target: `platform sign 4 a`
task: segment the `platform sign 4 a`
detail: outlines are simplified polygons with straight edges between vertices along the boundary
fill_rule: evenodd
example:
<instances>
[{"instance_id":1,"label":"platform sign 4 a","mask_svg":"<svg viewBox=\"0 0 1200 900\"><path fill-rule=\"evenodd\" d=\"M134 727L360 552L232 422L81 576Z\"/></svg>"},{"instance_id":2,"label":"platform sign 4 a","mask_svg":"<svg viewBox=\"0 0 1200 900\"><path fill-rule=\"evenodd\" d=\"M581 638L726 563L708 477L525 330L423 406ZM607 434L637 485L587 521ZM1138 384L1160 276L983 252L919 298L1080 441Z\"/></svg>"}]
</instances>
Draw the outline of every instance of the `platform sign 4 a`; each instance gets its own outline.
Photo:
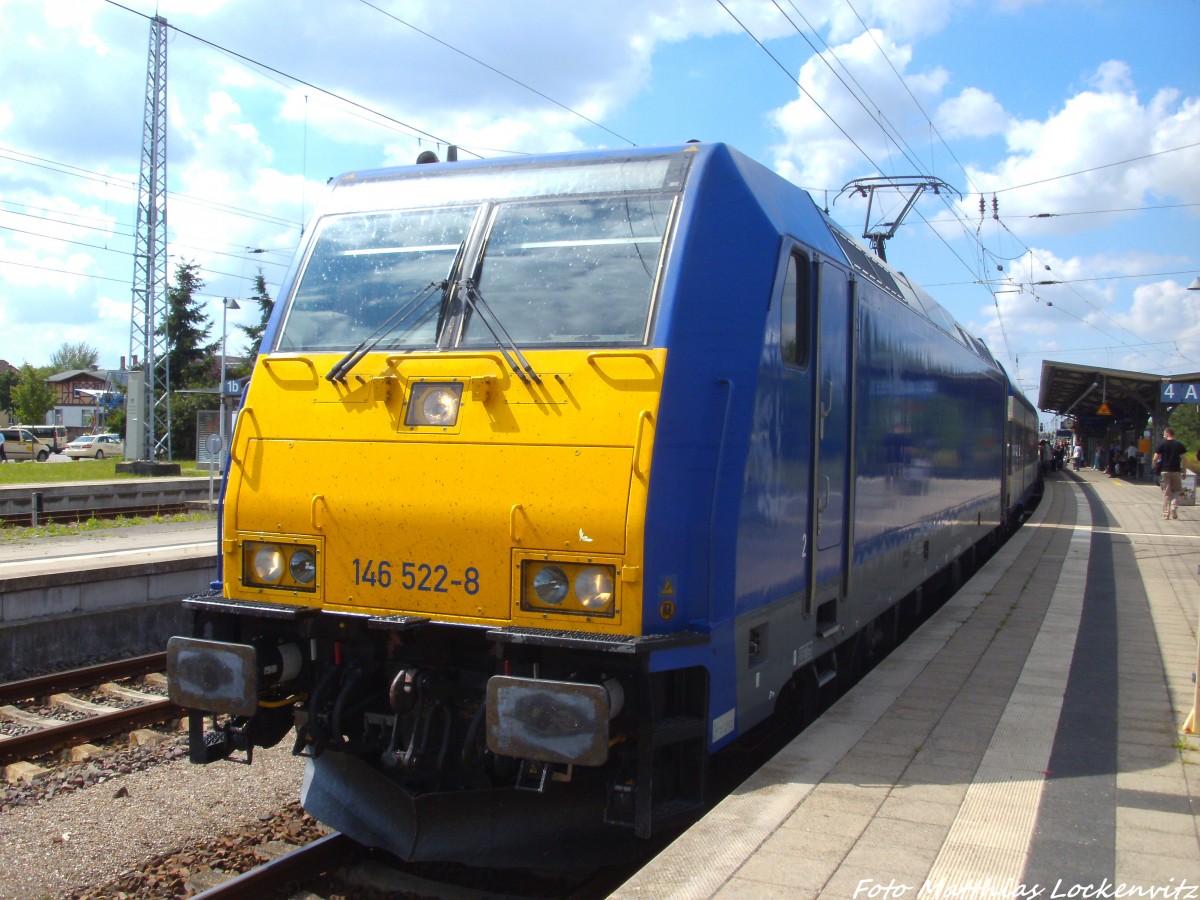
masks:
<instances>
[{"instance_id":1,"label":"platform sign 4 a","mask_svg":"<svg viewBox=\"0 0 1200 900\"><path fill-rule=\"evenodd\" d=\"M1164 403L1185 403L1200 404L1200 383L1166 383L1161 385L1160 401Z\"/></svg>"}]
</instances>

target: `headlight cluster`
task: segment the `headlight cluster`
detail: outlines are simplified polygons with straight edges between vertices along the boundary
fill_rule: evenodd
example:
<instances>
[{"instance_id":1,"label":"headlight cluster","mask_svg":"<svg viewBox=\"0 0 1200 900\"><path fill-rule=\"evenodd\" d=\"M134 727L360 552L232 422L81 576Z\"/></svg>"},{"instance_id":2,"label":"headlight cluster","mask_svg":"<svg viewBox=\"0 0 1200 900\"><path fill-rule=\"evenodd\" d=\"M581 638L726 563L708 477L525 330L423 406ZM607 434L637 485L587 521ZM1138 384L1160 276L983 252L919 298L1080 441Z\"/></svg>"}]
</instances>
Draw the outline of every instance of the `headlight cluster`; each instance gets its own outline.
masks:
<instances>
[{"instance_id":1,"label":"headlight cluster","mask_svg":"<svg viewBox=\"0 0 1200 900\"><path fill-rule=\"evenodd\" d=\"M521 606L524 610L591 616L612 617L616 614L615 581L615 568L609 565L557 562L545 562L526 560L522 566Z\"/></svg>"},{"instance_id":2,"label":"headlight cluster","mask_svg":"<svg viewBox=\"0 0 1200 900\"><path fill-rule=\"evenodd\" d=\"M407 426L418 426L451 428L457 424L463 389L463 382L417 382L412 385L406 411L405 422Z\"/></svg>"},{"instance_id":3,"label":"headlight cluster","mask_svg":"<svg viewBox=\"0 0 1200 900\"><path fill-rule=\"evenodd\" d=\"M246 585L304 591L315 591L317 570L316 549L310 546L252 541L246 541L243 546L242 554L243 564L243 581Z\"/></svg>"}]
</instances>

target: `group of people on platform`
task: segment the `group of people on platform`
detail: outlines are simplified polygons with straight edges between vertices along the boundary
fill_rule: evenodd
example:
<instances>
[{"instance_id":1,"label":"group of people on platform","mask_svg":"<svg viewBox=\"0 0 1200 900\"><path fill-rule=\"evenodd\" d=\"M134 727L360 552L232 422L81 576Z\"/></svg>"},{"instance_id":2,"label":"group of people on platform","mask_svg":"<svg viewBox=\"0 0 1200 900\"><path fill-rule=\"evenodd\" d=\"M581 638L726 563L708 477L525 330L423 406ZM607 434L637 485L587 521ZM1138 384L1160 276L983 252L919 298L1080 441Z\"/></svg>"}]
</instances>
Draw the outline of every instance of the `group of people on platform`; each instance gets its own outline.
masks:
<instances>
[{"instance_id":1,"label":"group of people on platform","mask_svg":"<svg viewBox=\"0 0 1200 900\"><path fill-rule=\"evenodd\" d=\"M1152 455L1139 449L1137 443L1131 441L1123 451L1117 440L1110 441L1106 449L1102 443L1096 449L1091 465L1095 470L1104 472L1114 478L1120 476L1139 479L1145 478L1148 457L1163 495L1163 519L1177 519L1179 502L1184 496L1183 478L1188 474L1187 460L1188 450L1182 442L1176 439L1173 428L1168 427L1163 430L1163 438ZM1088 465L1083 441L1076 443L1068 450L1065 442L1059 441L1052 445L1047 441L1042 441L1042 456L1044 468L1051 471L1063 468L1068 456L1074 470L1078 471Z\"/></svg>"}]
</instances>

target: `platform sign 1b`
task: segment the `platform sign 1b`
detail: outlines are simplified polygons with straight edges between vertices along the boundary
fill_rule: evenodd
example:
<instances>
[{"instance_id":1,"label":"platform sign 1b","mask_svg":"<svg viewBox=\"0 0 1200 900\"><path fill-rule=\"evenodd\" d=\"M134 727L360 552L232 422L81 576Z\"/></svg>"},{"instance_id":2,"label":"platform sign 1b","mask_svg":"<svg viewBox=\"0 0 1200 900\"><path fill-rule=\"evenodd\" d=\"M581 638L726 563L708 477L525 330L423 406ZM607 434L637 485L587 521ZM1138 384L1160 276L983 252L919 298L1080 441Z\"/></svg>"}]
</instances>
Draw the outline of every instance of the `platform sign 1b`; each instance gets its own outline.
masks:
<instances>
[{"instance_id":1,"label":"platform sign 1b","mask_svg":"<svg viewBox=\"0 0 1200 900\"><path fill-rule=\"evenodd\" d=\"M1161 385L1160 401L1164 403L1185 403L1200 404L1200 383L1170 383Z\"/></svg>"}]
</instances>

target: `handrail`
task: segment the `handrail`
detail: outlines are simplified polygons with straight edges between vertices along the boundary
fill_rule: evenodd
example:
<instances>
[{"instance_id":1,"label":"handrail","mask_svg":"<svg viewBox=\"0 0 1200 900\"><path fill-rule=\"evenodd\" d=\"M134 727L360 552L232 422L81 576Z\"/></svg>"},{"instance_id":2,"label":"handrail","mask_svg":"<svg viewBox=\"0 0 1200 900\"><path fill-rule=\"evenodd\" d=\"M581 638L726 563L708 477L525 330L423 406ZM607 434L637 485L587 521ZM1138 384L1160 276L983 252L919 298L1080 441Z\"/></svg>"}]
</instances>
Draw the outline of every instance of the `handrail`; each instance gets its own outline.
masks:
<instances>
[{"instance_id":1,"label":"handrail","mask_svg":"<svg viewBox=\"0 0 1200 900\"><path fill-rule=\"evenodd\" d=\"M518 511L524 513L524 507L520 504L513 504L510 510L509 524L510 530L510 537L513 543L521 543L521 538L517 535L516 528L516 519Z\"/></svg>"},{"instance_id":2,"label":"handrail","mask_svg":"<svg viewBox=\"0 0 1200 900\"><path fill-rule=\"evenodd\" d=\"M253 407L245 405L238 414L238 419L234 434L230 438L236 438L241 429L241 423L243 418L247 418L254 423L256 430L258 429L258 422ZM235 452L238 446L238 441L230 439L229 453L231 461L240 466L244 463L244 457L241 457ZM249 440L246 445L249 446Z\"/></svg>"},{"instance_id":3,"label":"handrail","mask_svg":"<svg viewBox=\"0 0 1200 900\"><path fill-rule=\"evenodd\" d=\"M626 351L616 350L604 350L602 351L590 351L587 356L586 359L589 364L595 365L595 360L603 358L635 358L640 359L647 363L653 371L657 371L656 361L651 353L641 350L630 350Z\"/></svg>"},{"instance_id":4,"label":"handrail","mask_svg":"<svg viewBox=\"0 0 1200 900\"><path fill-rule=\"evenodd\" d=\"M396 354L385 357L385 366L397 368L399 363L413 360L450 362L468 359L485 359L496 364L502 375L507 374L509 370L506 367L499 353L494 351L486 352L469 352L465 353L455 350L451 355L439 353Z\"/></svg>"},{"instance_id":5,"label":"handrail","mask_svg":"<svg viewBox=\"0 0 1200 900\"><path fill-rule=\"evenodd\" d=\"M316 369L315 364L310 357L302 355L267 355L262 357L263 366L270 372L272 368L272 365L278 365L288 363L301 363L311 371L314 380L318 379L318 373ZM281 377L277 372L271 372L274 377Z\"/></svg>"},{"instance_id":6,"label":"handrail","mask_svg":"<svg viewBox=\"0 0 1200 900\"><path fill-rule=\"evenodd\" d=\"M634 446L633 449L633 469L635 474L639 477L644 478L648 476L649 469L643 470L640 464L640 459L646 422L652 421L652 413L648 410L643 410L639 412Z\"/></svg>"}]
</instances>

